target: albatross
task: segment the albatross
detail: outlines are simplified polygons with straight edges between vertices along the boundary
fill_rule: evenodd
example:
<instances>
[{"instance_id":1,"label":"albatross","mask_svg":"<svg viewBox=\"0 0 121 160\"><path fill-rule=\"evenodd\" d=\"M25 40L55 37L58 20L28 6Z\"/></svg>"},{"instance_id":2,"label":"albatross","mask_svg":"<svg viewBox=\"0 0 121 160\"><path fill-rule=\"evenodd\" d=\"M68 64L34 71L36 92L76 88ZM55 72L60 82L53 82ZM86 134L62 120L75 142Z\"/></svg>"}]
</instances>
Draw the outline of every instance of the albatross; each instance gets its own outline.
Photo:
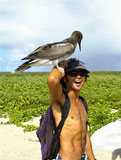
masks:
<instances>
[{"instance_id":1,"label":"albatross","mask_svg":"<svg viewBox=\"0 0 121 160\"><path fill-rule=\"evenodd\" d=\"M66 59L71 56L74 52L77 45L77 43L78 43L80 51L81 51L81 41L83 37L82 33L78 31L74 31L71 36L71 37L68 38L63 40L63 41L51 43L44 45L39 47L27 56L21 59L24 60L28 60L12 72L15 73L21 71L23 71L31 67L35 66L39 66L48 65L57 66L58 69L62 69L58 66L58 62L59 62Z\"/></svg>"}]
</instances>

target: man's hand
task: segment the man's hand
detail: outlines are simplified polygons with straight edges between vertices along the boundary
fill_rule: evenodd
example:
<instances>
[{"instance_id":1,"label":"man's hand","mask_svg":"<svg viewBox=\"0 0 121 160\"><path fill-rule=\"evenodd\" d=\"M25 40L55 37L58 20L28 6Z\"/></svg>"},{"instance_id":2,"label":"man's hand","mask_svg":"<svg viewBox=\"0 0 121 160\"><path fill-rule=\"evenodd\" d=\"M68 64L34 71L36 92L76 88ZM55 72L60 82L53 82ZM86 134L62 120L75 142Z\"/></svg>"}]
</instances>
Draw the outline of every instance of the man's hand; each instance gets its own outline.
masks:
<instances>
[{"instance_id":1,"label":"man's hand","mask_svg":"<svg viewBox=\"0 0 121 160\"><path fill-rule=\"evenodd\" d=\"M59 62L58 65L60 67L64 69L65 72L68 66L68 62L65 60L63 60Z\"/></svg>"},{"instance_id":2,"label":"man's hand","mask_svg":"<svg viewBox=\"0 0 121 160\"><path fill-rule=\"evenodd\" d=\"M57 67L60 72L62 73L62 77L64 77L66 69L67 69L68 65L67 61L65 60L63 60L58 63L58 67Z\"/></svg>"}]
</instances>

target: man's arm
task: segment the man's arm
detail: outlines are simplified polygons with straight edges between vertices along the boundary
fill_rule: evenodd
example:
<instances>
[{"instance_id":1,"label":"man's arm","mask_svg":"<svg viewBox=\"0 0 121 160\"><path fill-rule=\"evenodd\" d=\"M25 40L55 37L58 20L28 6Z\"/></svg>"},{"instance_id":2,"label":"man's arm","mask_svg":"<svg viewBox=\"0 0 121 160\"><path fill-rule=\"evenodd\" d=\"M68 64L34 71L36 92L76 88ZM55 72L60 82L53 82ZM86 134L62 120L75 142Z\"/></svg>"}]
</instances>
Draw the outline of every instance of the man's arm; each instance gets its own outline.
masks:
<instances>
[{"instance_id":1,"label":"man's arm","mask_svg":"<svg viewBox=\"0 0 121 160\"><path fill-rule=\"evenodd\" d=\"M96 160L95 157L93 153L91 141L88 133L86 135L86 152L89 160Z\"/></svg>"},{"instance_id":2,"label":"man's arm","mask_svg":"<svg viewBox=\"0 0 121 160\"><path fill-rule=\"evenodd\" d=\"M53 68L51 72L49 73L47 82L48 84L49 90L50 88L50 93L51 103L53 104L58 103L61 99L63 94L62 89L62 84L61 86L60 81L62 78L62 74L57 68Z\"/></svg>"},{"instance_id":3,"label":"man's arm","mask_svg":"<svg viewBox=\"0 0 121 160\"><path fill-rule=\"evenodd\" d=\"M64 60L58 63L58 67L59 65L58 69L55 67L53 68L48 77L48 78L47 82L50 90L50 94L51 102L52 104L56 104L61 103L63 106L64 100L65 102L65 97L63 93L62 86L60 83L61 80L64 76L65 71L68 66L68 64L66 60Z\"/></svg>"}]
</instances>

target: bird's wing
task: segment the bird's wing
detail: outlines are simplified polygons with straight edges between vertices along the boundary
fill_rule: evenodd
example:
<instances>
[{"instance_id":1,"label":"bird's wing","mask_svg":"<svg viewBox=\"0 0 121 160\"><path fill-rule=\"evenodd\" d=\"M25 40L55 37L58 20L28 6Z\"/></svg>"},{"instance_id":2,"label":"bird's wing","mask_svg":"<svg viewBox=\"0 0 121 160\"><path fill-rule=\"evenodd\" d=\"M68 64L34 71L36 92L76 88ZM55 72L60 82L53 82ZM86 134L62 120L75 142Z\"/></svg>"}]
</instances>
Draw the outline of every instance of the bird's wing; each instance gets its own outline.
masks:
<instances>
[{"instance_id":1,"label":"bird's wing","mask_svg":"<svg viewBox=\"0 0 121 160\"><path fill-rule=\"evenodd\" d=\"M54 60L63 56L65 56L69 54L69 55L73 53L75 48L75 46L71 43L60 42L56 43L52 43L42 46L38 48L26 57L21 60L32 59L46 59L46 58L50 60Z\"/></svg>"}]
</instances>

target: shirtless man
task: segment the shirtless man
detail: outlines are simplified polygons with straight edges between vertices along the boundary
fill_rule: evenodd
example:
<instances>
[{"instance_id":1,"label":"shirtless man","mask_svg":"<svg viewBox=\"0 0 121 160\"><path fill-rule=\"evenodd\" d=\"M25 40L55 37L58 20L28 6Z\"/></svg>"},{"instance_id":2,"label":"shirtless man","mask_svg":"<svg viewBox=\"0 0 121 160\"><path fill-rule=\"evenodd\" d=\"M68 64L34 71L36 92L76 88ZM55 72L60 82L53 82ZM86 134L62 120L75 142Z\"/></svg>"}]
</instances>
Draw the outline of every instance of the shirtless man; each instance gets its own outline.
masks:
<instances>
[{"instance_id":1,"label":"shirtless man","mask_svg":"<svg viewBox=\"0 0 121 160\"><path fill-rule=\"evenodd\" d=\"M65 77L64 75L59 69L55 68L53 68L48 77L48 84L50 91L50 95L52 106L53 114L55 119L56 125L58 125L61 119L61 108L64 104L65 100L65 96L63 92L63 85L59 82L63 80L63 81L66 85L65 91L68 95L70 99L71 104L68 116L65 122L60 135L60 145L59 154L57 158L57 160L83 160L83 156L85 151L86 151L89 160L95 160L95 158L92 149L91 142L89 136L87 132L87 124L86 126L87 118L87 114L83 104L82 103L79 98L79 93L85 82L89 72L86 68L83 62L81 62L76 59L70 59L67 61L63 61L60 65L65 71Z\"/></svg>"}]
</instances>

